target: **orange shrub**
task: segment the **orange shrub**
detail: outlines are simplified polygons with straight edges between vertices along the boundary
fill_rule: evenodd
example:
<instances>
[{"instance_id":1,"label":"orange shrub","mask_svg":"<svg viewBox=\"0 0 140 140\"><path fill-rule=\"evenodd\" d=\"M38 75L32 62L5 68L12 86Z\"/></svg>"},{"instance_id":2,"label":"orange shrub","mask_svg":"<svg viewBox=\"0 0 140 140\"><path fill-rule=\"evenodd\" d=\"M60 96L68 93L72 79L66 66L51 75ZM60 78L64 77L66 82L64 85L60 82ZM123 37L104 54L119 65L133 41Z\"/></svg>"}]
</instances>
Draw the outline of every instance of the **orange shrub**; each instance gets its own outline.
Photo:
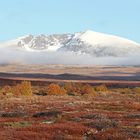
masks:
<instances>
[{"instance_id":1,"label":"orange shrub","mask_svg":"<svg viewBox=\"0 0 140 140\"><path fill-rule=\"evenodd\" d=\"M53 84L48 85L47 88L47 94L49 95L53 95L66 94L66 90L63 88L62 88L57 84L51 83Z\"/></svg>"},{"instance_id":2,"label":"orange shrub","mask_svg":"<svg viewBox=\"0 0 140 140\"><path fill-rule=\"evenodd\" d=\"M12 91L14 96L20 96L21 94L21 89L22 91L21 87L21 84L17 84L16 86L13 86Z\"/></svg>"},{"instance_id":3,"label":"orange shrub","mask_svg":"<svg viewBox=\"0 0 140 140\"><path fill-rule=\"evenodd\" d=\"M87 84L82 87L82 90L81 94L83 95L87 94L88 95L96 95L96 93L92 86L91 86Z\"/></svg>"}]
</instances>

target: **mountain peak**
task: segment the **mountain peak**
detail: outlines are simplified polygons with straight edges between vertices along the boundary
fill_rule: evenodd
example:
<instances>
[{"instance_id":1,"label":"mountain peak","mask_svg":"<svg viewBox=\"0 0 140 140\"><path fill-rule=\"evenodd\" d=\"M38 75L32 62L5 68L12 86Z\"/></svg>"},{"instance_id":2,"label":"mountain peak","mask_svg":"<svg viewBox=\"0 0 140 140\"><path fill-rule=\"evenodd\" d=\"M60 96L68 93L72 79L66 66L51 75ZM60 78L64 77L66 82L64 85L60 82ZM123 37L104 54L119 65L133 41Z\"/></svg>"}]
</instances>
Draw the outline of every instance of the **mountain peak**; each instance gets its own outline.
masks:
<instances>
[{"instance_id":1,"label":"mountain peak","mask_svg":"<svg viewBox=\"0 0 140 140\"><path fill-rule=\"evenodd\" d=\"M36 36L30 35L23 36L4 44L1 43L0 46L6 46L4 47L15 46L13 47L21 50L22 49L28 51L66 51L73 52L79 54L89 54L93 56L124 56L135 53L140 53L140 44L130 40L116 36L97 32L90 30L88 30L84 32L80 32L73 34L61 34L47 35L41 34Z\"/></svg>"},{"instance_id":2,"label":"mountain peak","mask_svg":"<svg viewBox=\"0 0 140 140\"><path fill-rule=\"evenodd\" d=\"M28 38L33 37L33 35L29 34L27 35L25 35L17 38L17 40Z\"/></svg>"},{"instance_id":3,"label":"mountain peak","mask_svg":"<svg viewBox=\"0 0 140 140\"><path fill-rule=\"evenodd\" d=\"M140 44L137 43L133 41L120 37L113 35L103 33L95 32L97 31L88 30L84 32L79 38L84 42L88 43L90 45L95 45L102 44L107 45L111 44L115 46L120 46L119 44L125 43L126 44L131 44L135 45L134 44L138 46L140 46Z\"/></svg>"}]
</instances>

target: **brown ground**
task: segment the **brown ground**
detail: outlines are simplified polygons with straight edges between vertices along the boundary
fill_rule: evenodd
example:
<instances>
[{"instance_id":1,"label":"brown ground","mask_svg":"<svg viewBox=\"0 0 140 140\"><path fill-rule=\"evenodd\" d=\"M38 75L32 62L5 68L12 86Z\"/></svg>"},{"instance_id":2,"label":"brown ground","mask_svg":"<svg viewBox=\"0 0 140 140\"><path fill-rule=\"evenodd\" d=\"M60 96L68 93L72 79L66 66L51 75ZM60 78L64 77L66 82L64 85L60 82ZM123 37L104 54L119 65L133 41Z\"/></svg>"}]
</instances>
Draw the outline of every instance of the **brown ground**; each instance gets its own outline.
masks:
<instances>
[{"instance_id":1,"label":"brown ground","mask_svg":"<svg viewBox=\"0 0 140 140\"><path fill-rule=\"evenodd\" d=\"M23 98L25 97L17 98L8 98L0 99L0 139L3 140L95 140L136 140L140 139L140 97L132 94L126 95L114 93L107 95L101 95L94 97L70 96L34 96L30 98Z\"/></svg>"}]
</instances>

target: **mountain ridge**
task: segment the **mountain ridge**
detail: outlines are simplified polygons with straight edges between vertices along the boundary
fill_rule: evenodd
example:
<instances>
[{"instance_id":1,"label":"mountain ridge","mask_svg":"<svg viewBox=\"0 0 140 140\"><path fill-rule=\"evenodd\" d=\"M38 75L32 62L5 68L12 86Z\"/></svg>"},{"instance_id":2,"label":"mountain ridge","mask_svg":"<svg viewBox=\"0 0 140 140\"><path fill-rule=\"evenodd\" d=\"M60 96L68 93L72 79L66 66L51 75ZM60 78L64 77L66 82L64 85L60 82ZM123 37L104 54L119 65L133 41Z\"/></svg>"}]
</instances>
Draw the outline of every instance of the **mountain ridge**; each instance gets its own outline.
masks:
<instances>
[{"instance_id":1,"label":"mountain ridge","mask_svg":"<svg viewBox=\"0 0 140 140\"><path fill-rule=\"evenodd\" d=\"M37 52L44 51L54 51L73 52L83 54L88 54L94 56L125 56L130 55L136 53L140 53L140 44L137 43L133 41L120 37L113 35L106 34L97 32L90 30L88 30L84 32L79 32L72 34L59 34L47 35L41 34L37 36L29 35L28 35L21 37L16 38L18 39L8 41L0 44L1 47L8 47L20 50L29 51L33 51Z\"/></svg>"}]
</instances>

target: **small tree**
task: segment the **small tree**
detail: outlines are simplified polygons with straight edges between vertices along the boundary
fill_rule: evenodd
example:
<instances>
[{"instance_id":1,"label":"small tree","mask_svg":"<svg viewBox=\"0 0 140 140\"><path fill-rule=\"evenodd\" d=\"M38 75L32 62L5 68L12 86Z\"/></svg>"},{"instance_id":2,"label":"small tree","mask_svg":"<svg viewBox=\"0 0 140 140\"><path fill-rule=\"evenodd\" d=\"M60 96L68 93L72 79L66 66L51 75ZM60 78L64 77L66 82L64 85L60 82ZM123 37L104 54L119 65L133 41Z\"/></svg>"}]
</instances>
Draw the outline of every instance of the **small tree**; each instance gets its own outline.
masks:
<instances>
[{"instance_id":1,"label":"small tree","mask_svg":"<svg viewBox=\"0 0 140 140\"><path fill-rule=\"evenodd\" d=\"M23 81L21 84L21 95L28 96L32 96L32 91L31 82L27 81Z\"/></svg>"}]
</instances>

